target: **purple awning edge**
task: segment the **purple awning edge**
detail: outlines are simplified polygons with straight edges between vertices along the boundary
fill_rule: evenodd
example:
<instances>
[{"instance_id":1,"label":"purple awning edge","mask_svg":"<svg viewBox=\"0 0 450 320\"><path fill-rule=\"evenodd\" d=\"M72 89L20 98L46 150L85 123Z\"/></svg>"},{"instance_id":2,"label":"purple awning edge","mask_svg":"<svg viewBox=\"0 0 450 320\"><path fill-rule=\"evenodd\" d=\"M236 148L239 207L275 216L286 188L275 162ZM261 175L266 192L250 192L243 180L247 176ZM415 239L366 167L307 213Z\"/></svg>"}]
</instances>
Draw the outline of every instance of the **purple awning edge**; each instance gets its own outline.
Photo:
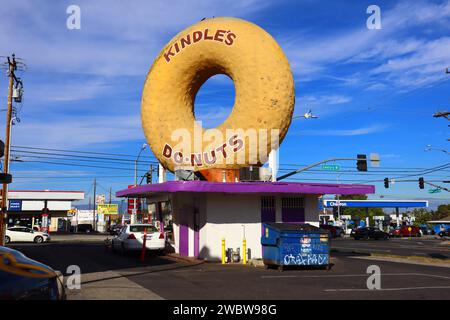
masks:
<instances>
[{"instance_id":1,"label":"purple awning edge","mask_svg":"<svg viewBox=\"0 0 450 320\"><path fill-rule=\"evenodd\" d=\"M115 193L117 197L141 197L146 194L151 193L168 193L185 192L208 193L256 193L275 194L279 193L290 194L296 193L303 194L339 194L343 195L358 194L371 194L375 193L375 187L372 185L348 184L329 184L313 183L291 182L242 182L230 183L199 181L169 181L164 183L144 185L128 189L121 190Z\"/></svg>"}]
</instances>

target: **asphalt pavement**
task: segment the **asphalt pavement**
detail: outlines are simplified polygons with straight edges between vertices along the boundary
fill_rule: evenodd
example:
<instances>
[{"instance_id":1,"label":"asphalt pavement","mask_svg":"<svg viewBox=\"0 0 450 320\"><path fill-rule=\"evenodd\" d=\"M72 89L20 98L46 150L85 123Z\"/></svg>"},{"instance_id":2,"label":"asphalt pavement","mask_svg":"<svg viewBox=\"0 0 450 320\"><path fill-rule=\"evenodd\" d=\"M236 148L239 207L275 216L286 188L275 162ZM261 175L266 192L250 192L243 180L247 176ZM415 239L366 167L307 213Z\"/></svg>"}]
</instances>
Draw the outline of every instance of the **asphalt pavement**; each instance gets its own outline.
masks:
<instances>
[{"instance_id":1,"label":"asphalt pavement","mask_svg":"<svg viewBox=\"0 0 450 320\"><path fill-rule=\"evenodd\" d=\"M412 240L358 241L347 239L333 241L332 266L330 271L311 269L289 269L283 272L275 270L239 265L223 265L216 263L190 263L163 256L147 255L145 262L139 261L139 254L121 256L105 250L102 240L81 241L75 237L72 241L51 242L44 244L10 244L12 248L19 250L29 257L49 265L67 275L67 266L78 265L82 273L82 281L81 290L70 290L68 294L69 299L237 299L345 299L450 299L450 272L448 267L442 267L383 261L366 260L368 255L355 254L354 251L383 252L401 255L419 254L448 256L448 247L439 246L439 241L416 239ZM381 290L369 290L366 283L370 275L366 272L371 265L379 266L381 274Z\"/></svg>"},{"instance_id":2,"label":"asphalt pavement","mask_svg":"<svg viewBox=\"0 0 450 320\"><path fill-rule=\"evenodd\" d=\"M439 259L450 259L450 246L442 244L447 243L440 239L426 238L391 238L388 240L355 240L351 238L337 238L332 240L332 249L341 252L343 252L377 253L404 256L416 256Z\"/></svg>"}]
</instances>

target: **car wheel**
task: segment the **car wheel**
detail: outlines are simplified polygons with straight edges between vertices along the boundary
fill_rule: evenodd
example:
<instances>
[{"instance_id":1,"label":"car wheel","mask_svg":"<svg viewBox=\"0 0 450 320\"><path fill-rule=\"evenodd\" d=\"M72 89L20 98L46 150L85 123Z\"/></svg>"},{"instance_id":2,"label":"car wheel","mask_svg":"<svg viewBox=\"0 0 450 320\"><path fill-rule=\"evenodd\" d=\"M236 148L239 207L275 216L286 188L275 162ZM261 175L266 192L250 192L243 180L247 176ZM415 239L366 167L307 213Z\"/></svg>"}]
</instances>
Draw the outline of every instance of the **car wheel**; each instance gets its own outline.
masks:
<instances>
[{"instance_id":1,"label":"car wheel","mask_svg":"<svg viewBox=\"0 0 450 320\"><path fill-rule=\"evenodd\" d=\"M9 244L10 242L11 241L9 236L5 236L5 244Z\"/></svg>"},{"instance_id":2,"label":"car wheel","mask_svg":"<svg viewBox=\"0 0 450 320\"><path fill-rule=\"evenodd\" d=\"M42 236L38 236L34 238L34 242L39 244L43 242L43 237Z\"/></svg>"}]
</instances>

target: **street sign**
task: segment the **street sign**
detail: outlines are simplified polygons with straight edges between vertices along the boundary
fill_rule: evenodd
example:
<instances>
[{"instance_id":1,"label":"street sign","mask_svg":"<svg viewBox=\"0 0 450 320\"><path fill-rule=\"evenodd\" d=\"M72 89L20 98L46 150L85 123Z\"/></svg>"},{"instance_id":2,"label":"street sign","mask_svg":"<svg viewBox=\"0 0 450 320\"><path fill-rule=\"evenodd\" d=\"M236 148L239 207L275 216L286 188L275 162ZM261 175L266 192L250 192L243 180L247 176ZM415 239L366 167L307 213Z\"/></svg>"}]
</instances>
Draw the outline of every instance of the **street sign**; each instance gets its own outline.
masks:
<instances>
[{"instance_id":1,"label":"street sign","mask_svg":"<svg viewBox=\"0 0 450 320\"><path fill-rule=\"evenodd\" d=\"M427 191L431 194L436 193L440 193L441 191L441 189L440 188L436 188L434 189L430 189Z\"/></svg>"},{"instance_id":2,"label":"street sign","mask_svg":"<svg viewBox=\"0 0 450 320\"><path fill-rule=\"evenodd\" d=\"M9 200L9 206L8 210L10 211L19 212L17 211L22 211L22 200L16 199L13 199Z\"/></svg>"},{"instance_id":3,"label":"street sign","mask_svg":"<svg viewBox=\"0 0 450 320\"><path fill-rule=\"evenodd\" d=\"M339 171L340 169L340 165L332 164L323 164L321 167L322 170L329 171Z\"/></svg>"}]
</instances>

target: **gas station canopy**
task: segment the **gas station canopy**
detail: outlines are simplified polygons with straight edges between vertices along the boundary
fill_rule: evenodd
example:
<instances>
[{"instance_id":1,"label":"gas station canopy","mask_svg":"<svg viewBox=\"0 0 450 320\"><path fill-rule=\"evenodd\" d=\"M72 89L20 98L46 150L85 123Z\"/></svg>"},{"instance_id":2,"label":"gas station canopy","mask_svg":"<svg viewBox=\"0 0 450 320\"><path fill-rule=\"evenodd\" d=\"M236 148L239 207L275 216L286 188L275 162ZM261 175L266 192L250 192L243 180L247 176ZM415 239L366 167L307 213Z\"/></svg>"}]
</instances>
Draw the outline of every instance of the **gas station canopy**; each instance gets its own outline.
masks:
<instances>
[{"instance_id":1,"label":"gas station canopy","mask_svg":"<svg viewBox=\"0 0 450 320\"><path fill-rule=\"evenodd\" d=\"M323 200L323 204L325 208L336 207L349 207L372 208L424 208L428 207L428 201L418 200Z\"/></svg>"}]
</instances>

